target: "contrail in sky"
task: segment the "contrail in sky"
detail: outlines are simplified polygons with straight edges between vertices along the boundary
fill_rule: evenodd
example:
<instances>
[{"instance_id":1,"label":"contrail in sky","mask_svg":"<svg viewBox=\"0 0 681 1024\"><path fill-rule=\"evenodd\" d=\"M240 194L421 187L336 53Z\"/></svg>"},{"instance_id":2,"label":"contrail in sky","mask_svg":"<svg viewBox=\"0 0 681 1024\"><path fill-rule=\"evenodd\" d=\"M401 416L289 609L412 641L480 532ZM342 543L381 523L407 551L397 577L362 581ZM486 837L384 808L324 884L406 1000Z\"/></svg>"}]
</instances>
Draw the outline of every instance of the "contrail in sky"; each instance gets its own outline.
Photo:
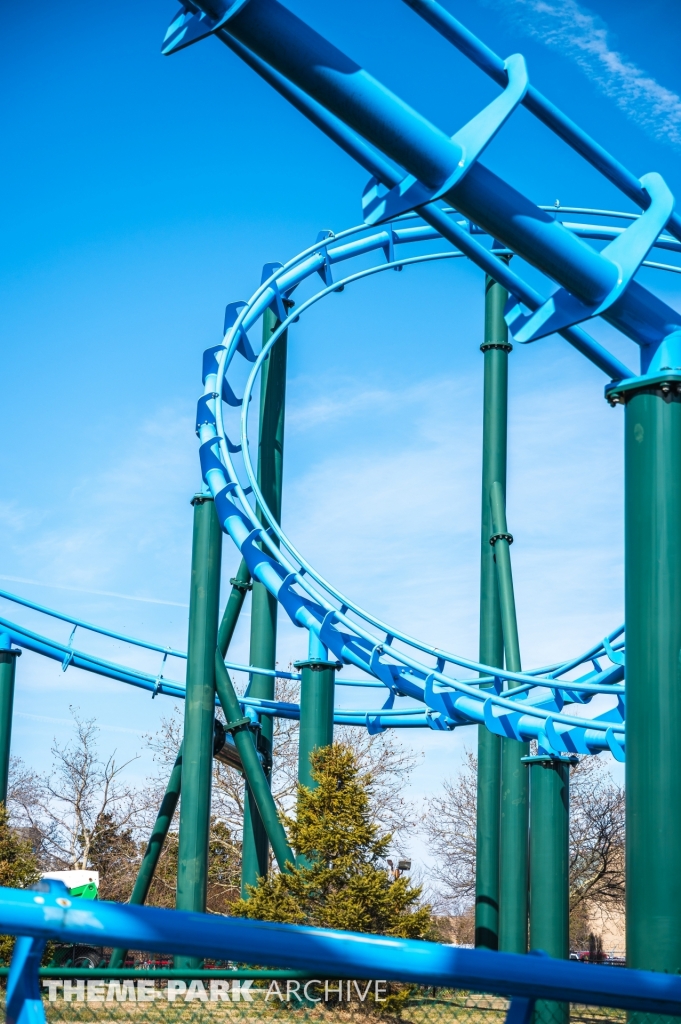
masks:
<instances>
[{"instance_id":1,"label":"contrail in sky","mask_svg":"<svg viewBox=\"0 0 681 1024\"><path fill-rule=\"evenodd\" d=\"M559 51L576 63L589 79L593 81L605 95L612 99L623 113L656 140L681 148L681 97L663 85L610 45L608 27L600 17L573 0L492 0L481 1L499 9L519 31L551 48Z\"/></svg>"},{"instance_id":2,"label":"contrail in sky","mask_svg":"<svg viewBox=\"0 0 681 1024\"><path fill-rule=\"evenodd\" d=\"M188 604L166 600L135 596L101 590L91 589L61 584L47 583L42 582L9 575L4 575L0 574L0 579L15 582L31 585L48 588L72 591L88 594L118 598L131 601L184 608L188 608Z\"/></svg>"}]
</instances>

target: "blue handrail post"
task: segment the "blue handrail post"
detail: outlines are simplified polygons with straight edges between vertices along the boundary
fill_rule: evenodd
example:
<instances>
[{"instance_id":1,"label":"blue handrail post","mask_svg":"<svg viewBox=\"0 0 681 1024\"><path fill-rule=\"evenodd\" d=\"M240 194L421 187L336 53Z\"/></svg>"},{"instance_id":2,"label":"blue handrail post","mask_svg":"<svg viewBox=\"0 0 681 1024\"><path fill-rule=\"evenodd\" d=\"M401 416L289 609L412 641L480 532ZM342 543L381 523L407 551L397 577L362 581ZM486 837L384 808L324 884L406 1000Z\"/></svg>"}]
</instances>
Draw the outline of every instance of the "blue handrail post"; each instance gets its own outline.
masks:
<instances>
[{"instance_id":1,"label":"blue handrail post","mask_svg":"<svg viewBox=\"0 0 681 1024\"><path fill-rule=\"evenodd\" d=\"M17 649L12 649L10 635L3 632L0 636L0 803L5 804L7 799L10 756L13 709L16 669L16 660L21 655L21 651Z\"/></svg>"},{"instance_id":2,"label":"blue handrail post","mask_svg":"<svg viewBox=\"0 0 681 1024\"><path fill-rule=\"evenodd\" d=\"M212 496L200 493L192 501L194 512L185 711L181 779L181 792L176 906L178 910L206 911L215 713L215 652L217 643L222 535ZM194 958L179 957L175 965L181 968L201 967L200 961Z\"/></svg>"},{"instance_id":3,"label":"blue handrail post","mask_svg":"<svg viewBox=\"0 0 681 1024\"><path fill-rule=\"evenodd\" d=\"M485 283L485 335L481 348L484 360L483 437L481 524L480 616L479 657L485 665L503 667L504 644L494 554L490 541L492 526L489 495L492 483L496 480L506 483L507 446L508 355L511 349L503 314L508 292L488 276ZM498 950L499 930L499 834L500 822L501 740L483 725L478 728L478 755L476 858L475 945Z\"/></svg>"},{"instance_id":4,"label":"blue handrail post","mask_svg":"<svg viewBox=\"0 0 681 1024\"><path fill-rule=\"evenodd\" d=\"M46 944L45 939L27 936L18 936L15 943L7 984L6 997L6 1024L44 1024L45 1018L38 972Z\"/></svg>"},{"instance_id":5,"label":"blue handrail post","mask_svg":"<svg viewBox=\"0 0 681 1024\"><path fill-rule=\"evenodd\" d=\"M281 517L287 348L287 332L284 332L272 349L262 368L261 377L259 431L258 482L265 501L278 523ZM276 668L277 602L261 582L253 580L251 622L250 664L269 669ZM259 877L267 876L269 864L269 841L252 793L247 785L244 800L244 814L241 889L243 898L248 898L247 885L255 886ZM273 724L271 716L262 716L258 748L264 756L264 765L267 778L271 780ZM273 700L275 695L274 676L253 673L248 690L249 696ZM281 324L275 312L268 308L263 315L263 345ZM263 272L265 279L271 273L266 266Z\"/></svg>"}]
</instances>

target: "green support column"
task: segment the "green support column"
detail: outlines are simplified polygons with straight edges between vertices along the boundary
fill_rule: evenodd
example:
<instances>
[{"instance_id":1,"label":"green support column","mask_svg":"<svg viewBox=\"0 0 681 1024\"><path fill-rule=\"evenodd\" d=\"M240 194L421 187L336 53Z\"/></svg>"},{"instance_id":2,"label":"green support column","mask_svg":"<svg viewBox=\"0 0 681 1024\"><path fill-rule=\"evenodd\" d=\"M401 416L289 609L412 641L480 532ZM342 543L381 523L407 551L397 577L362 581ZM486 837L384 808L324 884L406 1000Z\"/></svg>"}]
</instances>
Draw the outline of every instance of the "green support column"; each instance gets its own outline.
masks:
<instances>
[{"instance_id":1,"label":"green support column","mask_svg":"<svg viewBox=\"0 0 681 1024\"><path fill-rule=\"evenodd\" d=\"M312 779L310 757L314 750L333 744L335 673L341 663L327 660L327 652L314 634L310 632L310 648L308 660L295 663L295 667L301 670L299 748L298 771L298 783L310 789L314 788L318 784Z\"/></svg>"},{"instance_id":2,"label":"green support column","mask_svg":"<svg viewBox=\"0 0 681 1024\"><path fill-rule=\"evenodd\" d=\"M507 453L507 396L508 354L511 349L503 314L508 292L487 276L485 291L485 341L481 346L484 356L483 462L482 471L480 619L479 657L481 662L496 667L503 667L503 639L494 553L489 541L492 533L489 497L491 484L497 479L505 488ZM498 949L499 894L500 748L500 738L492 734L483 726L478 727L478 743L475 934L475 946L491 949Z\"/></svg>"},{"instance_id":3,"label":"green support column","mask_svg":"<svg viewBox=\"0 0 681 1024\"><path fill-rule=\"evenodd\" d=\"M527 949L528 903L528 772L521 759L529 755L529 744L505 737L501 742L501 773L499 887L499 949L504 952L525 953ZM496 481L491 487L490 498L493 534L492 539L497 573L504 642L506 669L515 672L522 671L510 555L511 536L508 532L505 508L505 496L500 482Z\"/></svg>"},{"instance_id":4,"label":"green support column","mask_svg":"<svg viewBox=\"0 0 681 1024\"><path fill-rule=\"evenodd\" d=\"M222 534L212 497L199 493L193 500L194 514L183 751L176 907L181 910L206 911L206 902L215 706L215 658L218 624ZM174 964L182 969L200 965L196 958L177 957Z\"/></svg>"},{"instance_id":5,"label":"green support column","mask_svg":"<svg viewBox=\"0 0 681 1024\"><path fill-rule=\"evenodd\" d=\"M243 558L236 575L229 581L232 587L218 631L218 647L223 658L225 657L230 645L242 608L246 594L252 587L250 573Z\"/></svg>"},{"instance_id":6,"label":"green support column","mask_svg":"<svg viewBox=\"0 0 681 1024\"><path fill-rule=\"evenodd\" d=\"M570 766L577 759L539 755L526 759L530 767L530 949L543 951L553 957L565 959L569 958L569 778ZM568 1024L569 1008L567 1004L538 1000L535 1010L534 1024Z\"/></svg>"},{"instance_id":7,"label":"green support column","mask_svg":"<svg viewBox=\"0 0 681 1024\"><path fill-rule=\"evenodd\" d=\"M258 466L258 483L265 501L279 523L281 515L287 346L286 332L277 342L262 368L261 377ZM277 601L260 582L254 580L251 609L250 664L274 670L276 663ZM268 873L269 847L267 835L248 787L245 794L242 864L242 896L247 899L246 885L256 886L258 878ZM274 700L274 677L253 674L248 692L251 696ZM273 727L271 717L263 716L259 748L265 757L266 773L270 778ZM270 309L263 314L263 345L281 323Z\"/></svg>"},{"instance_id":8,"label":"green support column","mask_svg":"<svg viewBox=\"0 0 681 1024\"><path fill-rule=\"evenodd\" d=\"M681 968L681 400L674 385L661 385L625 393L625 591L627 711L626 720L626 789L627 849L626 920L627 966L676 974Z\"/></svg>"},{"instance_id":9,"label":"green support column","mask_svg":"<svg viewBox=\"0 0 681 1024\"><path fill-rule=\"evenodd\" d=\"M165 841L175 813L181 790L182 760L182 744L176 758L141 865L138 872L129 902L133 905L143 905L146 900ZM128 951L122 948L113 948L108 968L122 968Z\"/></svg>"},{"instance_id":10,"label":"green support column","mask_svg":"<svg viewBox=\"0 0 681 1024\"><path fill-rule=\"evenodd\" d=\"M252 796L252 800L272 844L274 854L281 871L287 871L287 864L295 864L295 857L289 846L285 831L278 815L274 799L257 752L249 718L242 716L239 702L230 677L219 651L216 648L215 659L217 693L226 718L226 729L231 732L241 760L243 773Z\"/></svg>"},{"instance_id":11,"label":"green support column","mask_svg":"<svg viewBox=\"0 0 681 1024\"><path fill-rule=\"evenodd\" d=\"M10 635L3 632L0 636L0 803L5 804L7 799L11 740L16 666L16 658L21 655L21 650L12 650Z\"/></svg>"}]
</instances>

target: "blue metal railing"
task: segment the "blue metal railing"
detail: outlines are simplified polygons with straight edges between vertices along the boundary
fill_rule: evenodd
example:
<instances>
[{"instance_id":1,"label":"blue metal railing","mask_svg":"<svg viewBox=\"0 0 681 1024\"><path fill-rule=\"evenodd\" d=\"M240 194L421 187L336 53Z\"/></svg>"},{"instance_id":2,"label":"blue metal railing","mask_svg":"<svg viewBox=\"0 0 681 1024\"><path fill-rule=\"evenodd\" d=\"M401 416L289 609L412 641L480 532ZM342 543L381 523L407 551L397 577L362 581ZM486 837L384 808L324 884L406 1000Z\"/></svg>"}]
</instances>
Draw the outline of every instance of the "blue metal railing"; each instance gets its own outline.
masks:
<instances>
[{"instance_id":1,"label":"blue metal railing","mask_svg":"<svg viewBox=\"0 0 681 1024\"><path fill-rule=\"evenodd\" d=\"M681 1016L681 978L672 975L624 969L613 971L591 965L551 959L543 955L520 955L459 948L413 940L110 903L72 901L61 882L41 883L41 892L0 888L0 932L18 935L7 985L7 1024L42 1024L44 1014L37 973L46 941L140 949L152 952L214 958L318 973L324 978L372 978L464 989L510 997L509 1018L528 1018L536 998Z\"/></svg>"}]
</instances>

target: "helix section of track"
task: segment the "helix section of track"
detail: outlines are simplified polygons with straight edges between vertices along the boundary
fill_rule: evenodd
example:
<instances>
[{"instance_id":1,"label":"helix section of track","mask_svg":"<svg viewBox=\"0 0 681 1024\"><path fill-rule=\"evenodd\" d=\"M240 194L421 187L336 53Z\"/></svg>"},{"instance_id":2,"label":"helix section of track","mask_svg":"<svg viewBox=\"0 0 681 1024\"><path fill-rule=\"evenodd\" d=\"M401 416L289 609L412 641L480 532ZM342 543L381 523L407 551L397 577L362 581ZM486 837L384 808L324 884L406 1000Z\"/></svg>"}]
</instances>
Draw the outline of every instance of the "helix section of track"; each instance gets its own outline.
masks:
<instances>
[{"instance_id":1,"label":"helix section of track","mask_svg":"<svg viewBox=\"0 0 681 1024\"><path fill-rule=\"evenodd\" d=\"M316 303L368 277L431 262L463 258L458 249L424 251L424 243L443 239L438 231L412 213L377 229L362 225L337 234L321 231L315 244L285 264L266 264L263 282L247 302L233 302L226 307L224 340L204 352L203 371L204 392L198 404L196 425L203 479L213 496L221 525L238 547L253 578L265 584L295 625L310 630L341 665L353 665L384 685L388 694L381 710L360 713L371 732L398 725L425 725L441 731L480 722L496 734L521 740L537 740L546 752L596 753L608 749L618 760L624 759L624 653L621 627L576 659L527 672L504 671L423 643L371 615L332 585L299 552L268 509L259 488L249 449L249 410L256 381L269 352L288 328ZM552 212L578 237L613 241L637 215L569 208ZM280 324L259 352L251 339L252 330L267 309L273 309ZM239 397L229 375L240 359L251 365L243 395ZM611 707L585 718L586 705L605 694ZM659 248L679 253L681 242L661 234L656 244ZM449 210L457 229L473 234L485 234ZM675 273L681 267L647 259L642 265ZM291 294L305 283L310 293L292 308ZM401 698L408 698L410 707L395 706ZM563 219L569 215L580 215L578 223ZM261 524L255 509L260 509L266 525ZM367 255L378 257L366 267ZM309 287L321 277L322 287ZM509 251L496 248L497 258ZM414 710L414 701L424 710Z\"/></svg>"},{"instance_id":2,"label":"helix section of track","mask_svg":"<svg viewBox=\"0 0 681 1024\"><path fill-rule=\"evenodd\" d=\"M362 726L374 733L393 728L427 728L444 731L479 723L498 735L523 740L534 739L549 753L567 752L585 754L609 750L617 760L624 760L625 674L624 627L618 628L576 658L523 672L501 670L422 642L373 616L329 583L300 553L276 521L261 495L249 448L249 409L262 366L270 351L291 325L321 300L380 273L465 257L461 250L430 245L444 240L438 231L412 213L379 228L361 225L339 233L321 232L314 244L285 264L266 264L263 282L248 301L227 305L223 341L204 352L203 371L204 392L198 404L196 425L203 478L214 498L221 524L241 552L252 575L275 596L294 624L313 632L341 665L351 665L365 673L362 679L336 679L339 687L383 690L382 704L374 708L335 707L335 723ZM97 626L2 590L0 598L73 626L68 642L56 640L0 614L0 630L6 646L10 643L61 663L146 690L153 694L185 699L184 684L164 676L168 658L186 660L186 653ZM545 207L578 237L608 242L620 236L638 215L604 210ZM77 629L96 633L127 645L157 652L163 659L155 675L74 647ZM239 703L256 726L262 716L299 719L299 703L249 697L247 688ZM262 349L251 341L252 330L266 309L274 309L280 325ZM300 674L226 661L226 668L250 677L257 672L298 681ZM242 397L230 382L230 371L242 359L250 369ZM661 234L654 248L681 253L681 241ZM485 233L446 210L458 230L481 236ZM681 274L681 266L648 259L644 267ZM299 287L309 293L292 307L290 297ZM497 246L494 258L509 254ZM588 707L597 697L595 714Z\"/></svg>"}]
</instances>

